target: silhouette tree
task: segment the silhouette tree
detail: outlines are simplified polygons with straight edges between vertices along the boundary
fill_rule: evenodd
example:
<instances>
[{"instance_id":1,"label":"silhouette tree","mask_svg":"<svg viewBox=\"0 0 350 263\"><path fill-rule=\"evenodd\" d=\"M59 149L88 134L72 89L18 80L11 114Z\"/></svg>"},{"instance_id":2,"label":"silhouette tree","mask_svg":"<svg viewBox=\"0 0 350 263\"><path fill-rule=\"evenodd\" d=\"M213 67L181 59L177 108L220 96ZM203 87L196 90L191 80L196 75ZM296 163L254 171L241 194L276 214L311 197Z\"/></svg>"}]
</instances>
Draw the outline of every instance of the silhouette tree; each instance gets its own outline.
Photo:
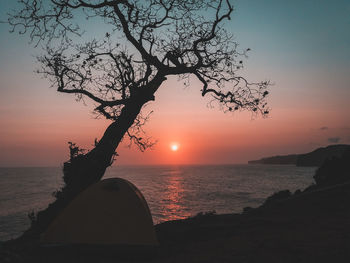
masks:
<instances>
[{"instance_id":1,"label":"silhouette tree","mask_svg":"<svg viewBox=\"0 0 350 263\"><path fill-rule=\"evenodd\" d=\"M154 143L143 133L142 126L149 118L140 113L145 104L155 99L155 93L167 79L168 76L178 76L187 86L192 75L202 83L201 96L210 96L225 111L235 111L248 110L255 114L265 115L269 113L265 101L269 82L251 83L237 73L243 66L242 60L250 49L239 51L237 43L223 25L224 20L230 20L233 8L228 0L149 0L145 1L125 0L20 0L21 8L11 14L8 20L11 30L23 34L28 33L34 45L42 45L45 53L37 59L41 65L38 71L47 77L58 92L74 94L78 100L90 99L95 105L94 112L108 119L111 123L93 149L87 152L82 151L74 144L70 143L71 157L64 165L64 175L65 187L56 193L57 201L49 207L51 216L44 220L45 211L38 214L37 221L45 221L43 228L67 202L87 186L100 180L108 166L112 165L117 147L124 137L128 137L143 151ZM83 18L103 21L106 30L103 37L87 40L82 37L90 33L88 28L84 28Z\"/></svg>"}]
</instances>

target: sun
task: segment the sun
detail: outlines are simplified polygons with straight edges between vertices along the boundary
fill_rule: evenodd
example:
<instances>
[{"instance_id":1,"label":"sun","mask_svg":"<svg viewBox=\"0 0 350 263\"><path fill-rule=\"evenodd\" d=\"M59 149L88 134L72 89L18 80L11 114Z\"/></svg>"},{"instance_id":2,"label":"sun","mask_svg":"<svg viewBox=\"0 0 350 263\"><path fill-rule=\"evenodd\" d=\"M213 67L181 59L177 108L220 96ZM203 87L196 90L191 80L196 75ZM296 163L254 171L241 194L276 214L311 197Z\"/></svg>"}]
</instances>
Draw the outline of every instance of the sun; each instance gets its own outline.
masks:
<instances>
[{"instance_id":1,"label":"sun","mask_svg":"<svg viewBox=\"0 0 350 263\"><path fill-rule=\"evenodd\" d=\"M171 150L175 152L176 151L179 149L179 145L175 143L172 143L170 146Z\"/></svg>"}]
</instances>

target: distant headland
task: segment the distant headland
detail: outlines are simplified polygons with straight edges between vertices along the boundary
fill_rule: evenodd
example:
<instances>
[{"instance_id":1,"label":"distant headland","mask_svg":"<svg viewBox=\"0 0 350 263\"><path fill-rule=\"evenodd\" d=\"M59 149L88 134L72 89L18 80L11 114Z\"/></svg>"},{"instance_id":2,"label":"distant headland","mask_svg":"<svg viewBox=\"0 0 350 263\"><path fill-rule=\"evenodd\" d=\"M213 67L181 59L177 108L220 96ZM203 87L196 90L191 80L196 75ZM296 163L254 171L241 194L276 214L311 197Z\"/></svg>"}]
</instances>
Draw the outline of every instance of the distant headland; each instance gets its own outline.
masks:
<instances>
[{"instance_id":1,"label":"distant headland","mask_svg":"<svg viewBox=\"0 0 350 263\"><path fill-rule=\"evenodd\" d=\"M326 147L317 148L317 149L311 152L303 154L294 154L277 156L267 157L262 158L258 160L253 160L247 162L250 164L278 164L285 165L308 166L319 166L327 159L334 157L339 157L348 149L350 149L350 145L339 144L337 145L330 145Z\"/></svg>"}]
</instances>

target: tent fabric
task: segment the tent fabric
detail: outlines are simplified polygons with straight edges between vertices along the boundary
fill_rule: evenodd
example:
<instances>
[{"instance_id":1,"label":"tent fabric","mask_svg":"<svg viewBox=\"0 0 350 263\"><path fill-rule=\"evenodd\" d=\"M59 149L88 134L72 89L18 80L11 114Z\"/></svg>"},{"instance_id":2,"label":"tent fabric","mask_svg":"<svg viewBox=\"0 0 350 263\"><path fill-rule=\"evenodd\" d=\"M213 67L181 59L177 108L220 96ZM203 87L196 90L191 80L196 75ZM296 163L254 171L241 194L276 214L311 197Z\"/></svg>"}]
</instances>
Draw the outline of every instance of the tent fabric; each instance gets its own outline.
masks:
<instances>
[{"instance_id":1,"label":"tent fabric","mask_svg":"<svg viewBox=\"0 0 350 263\"><path fill-rule=\"evenodd\" d=\"M119 178L110 178L101 181L89 187L77 196L58 216L49 226L41 237L41 242L45 244L85 244L108 245L129 245L154 246L158 245L151 214L146 201L141 192L131 183L126 180Z\"/></svg>"}]
</instances>

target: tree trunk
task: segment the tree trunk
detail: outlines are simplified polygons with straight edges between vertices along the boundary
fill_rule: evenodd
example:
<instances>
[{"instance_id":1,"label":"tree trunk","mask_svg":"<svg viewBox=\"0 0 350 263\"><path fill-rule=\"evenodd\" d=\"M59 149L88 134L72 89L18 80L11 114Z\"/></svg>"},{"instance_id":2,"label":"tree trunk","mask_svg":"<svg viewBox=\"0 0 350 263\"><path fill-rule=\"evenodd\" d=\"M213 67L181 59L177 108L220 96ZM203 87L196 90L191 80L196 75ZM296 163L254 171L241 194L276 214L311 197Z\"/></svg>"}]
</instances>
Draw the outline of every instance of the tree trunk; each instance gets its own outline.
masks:
<instances>
[{"instance_id":1,"label":"tree trunk","mask_svg":"<svg viewBox=\"0 0 350 263\"><path fill-rule=\"evenodd\" d=\"M31 218L32 222L30 229L25 232L23 236L25 238L26 237L38 239L42 233L46 230L48 226L56 217L69 203L73 199L82 191L92 184L98 182L103 176L107 167L111 165L116 149L127 131L134 122L142 107L149 100L145 97L141 97L141 99L135 100L126 105L122 110L117 120L109 125L100 141L97 144L90 152L76 156L64 164L63 173L64 173L63 177L65 184L61 190L55 193L56 200L52 203L44 210L38 212L36 218Z\"/></svg>"},{"instance_id":2,"label":"tree trunk","mask_svg":"<svg viewBox=\"0 0 350 263\"><path fill-rule=\"evenodd\" d=\"M84 155L81 155L69 162L65 163L64 170L64 176L67 181L66 182L67 188L75 194L86 188L88 186L99 181L103 176L107 167L111 165L116 149L127 131L133 123L138 114L139 114L144 103L140 102L131 103L124 107L117 121L110 124L107 128L103 136L94 149Z\"/></svg>"}]
</instances>

